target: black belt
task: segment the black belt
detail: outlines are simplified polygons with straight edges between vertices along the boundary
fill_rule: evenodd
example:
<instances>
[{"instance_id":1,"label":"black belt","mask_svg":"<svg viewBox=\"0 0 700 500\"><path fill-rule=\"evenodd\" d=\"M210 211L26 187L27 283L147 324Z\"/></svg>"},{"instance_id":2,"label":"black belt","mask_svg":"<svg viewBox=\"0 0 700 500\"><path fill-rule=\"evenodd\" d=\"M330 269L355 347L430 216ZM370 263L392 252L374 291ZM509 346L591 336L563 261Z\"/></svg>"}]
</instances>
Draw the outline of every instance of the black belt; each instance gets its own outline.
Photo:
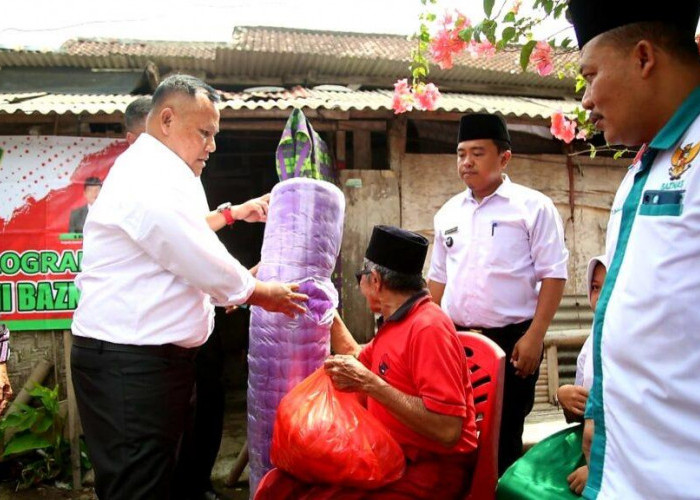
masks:
<instances>
[{"instance_id":1,"label":"black belt","mask_svg":"<svg viewBox=\"0 0 700 500\"><path fill-rule=\"evenodd\" d=\"M154 345L139 345L114 343L87 337L72 335L73 346L101 351L108 351L128 353L145 354L166 358L191 359L193 360L199 348L186 348L174 344Z\"/></svg>"},{"instance_id":2,"label":"black belt","mask_svg":"<svg viewBox=\"0 0 700 500\"><path fill-rule=\"evenodd\" d=\"M506 325L502 327L493 327L467 326L462 326L455 323L455 328L459 331L474 331L490 337L492 336L508 334L521 334L528 329L532 321L531 319L523 322L514 324Z\"/></svg>"}]
</instances>

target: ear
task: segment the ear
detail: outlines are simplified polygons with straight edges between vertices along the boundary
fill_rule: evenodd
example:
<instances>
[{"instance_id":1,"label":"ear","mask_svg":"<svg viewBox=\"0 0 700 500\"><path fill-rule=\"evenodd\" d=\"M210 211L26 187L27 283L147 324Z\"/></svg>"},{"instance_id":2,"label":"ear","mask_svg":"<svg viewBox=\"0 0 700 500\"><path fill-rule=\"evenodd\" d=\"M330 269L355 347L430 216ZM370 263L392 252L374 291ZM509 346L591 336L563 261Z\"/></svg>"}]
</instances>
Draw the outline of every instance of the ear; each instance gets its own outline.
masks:
<instances>
[{"instance_id":1,"label":"ear","mask_svg":"<svg viewBox=\"0 0 700 500\"><path fill-rule=\"evenodd\" d=\"M511 150L505 150L501 155L501 169L504 170L512 157L512 153Z\"/></svg>"},{"instance_id":2,"label":"ear","mask_svg":"<svg viewBox=\"0 0 700 500\"><path fill-rule=\"evenodd\" d=\"M635 63L635 67L639 69L642 78L648 78L658 61L658 49L651 43L647 40L640 40L635 46L632 53Z\"/></svg>"},{"instance_id":3,"label":"ear","mask_svg":"<svg viewBox=\"0 0 700 500\"><path fill-rule=\"evenodd\" d=\"M376 292L380 291L383 287L383 283L381 277L376 269L374 268L368 276L370 287Z\"/></svg>"},{"instance_id":4,"label":"ear","mask_svg":"<svg viewBox=\"0 0 700 500\"><path fill-rule=\"evenodd\" d=\"M129 145L133 144L135 141L137 137L136 135L131 132L127 132L126 135L126 139Z\"/></svg>"},{"instance_id":5,"label":"ear","mask_svg":"<svg viewBox=\"0 0 700 500\"><path fill-rule=\"evenodd\" d=\"M171 128L173 124L174 120L174 110L170 107L164 107L160 112L158 116L158 125L163 135L167 136L170 135Z\"/></svg>"}]
</instances>

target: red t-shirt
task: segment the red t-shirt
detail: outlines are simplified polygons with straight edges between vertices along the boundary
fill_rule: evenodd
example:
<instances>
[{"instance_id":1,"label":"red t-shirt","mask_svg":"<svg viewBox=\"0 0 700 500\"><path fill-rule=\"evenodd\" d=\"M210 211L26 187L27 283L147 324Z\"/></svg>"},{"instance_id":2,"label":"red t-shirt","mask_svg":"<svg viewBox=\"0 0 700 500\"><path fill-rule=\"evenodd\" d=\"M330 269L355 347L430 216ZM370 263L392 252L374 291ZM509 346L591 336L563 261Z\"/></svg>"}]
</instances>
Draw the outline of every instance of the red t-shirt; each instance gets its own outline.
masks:
<instances>
[{"instance_id":1,"label":"red t-shirt","mask_svg":"<svg viewBox=\"0 0 700 500\"><path fill-rule=\"evenodd\" d=\"M465 354L458 338L453 324L444 312L428 296L421 294L410 299L380 326L376 336L360 353L359 359L362 363L392 386L408 395L420 397L429 411L463 418L462 434L457 444L449 449L437 442L419 434L402 423L380 404L370 397L366 398L368 410L383 423L402 447L408 458L414 458L418 451L442 454L469 453L477 448L477 438L473 395Z\"/></svg>"}]
</instances>

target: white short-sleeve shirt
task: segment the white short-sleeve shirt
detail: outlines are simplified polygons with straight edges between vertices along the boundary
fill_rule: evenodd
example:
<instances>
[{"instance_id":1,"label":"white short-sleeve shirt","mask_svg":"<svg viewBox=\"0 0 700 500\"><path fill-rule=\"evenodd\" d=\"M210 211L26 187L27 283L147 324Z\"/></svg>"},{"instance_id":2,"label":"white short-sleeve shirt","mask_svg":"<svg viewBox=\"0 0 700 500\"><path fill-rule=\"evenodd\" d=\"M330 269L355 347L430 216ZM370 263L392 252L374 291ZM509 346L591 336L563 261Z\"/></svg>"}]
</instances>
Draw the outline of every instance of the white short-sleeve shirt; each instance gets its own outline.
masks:
<instances>
[{"instance_id":1,"label":"white short-sleeve shirt","mask_svg":"<svg viewBox=\"0 0 700 500\"><path fill-rule=\"evenodd\" d=\"M500 327L532 319L537 305L540 281L545 278L567 279L568 252L565 246L562 221L552 201L540 192L511 182L505 175L503 182L493 194L477 202L469 189L451 198L436 214L434 220L435 237L428 279L446 285L441 306L453 321L461 326Z\"/></svg>"}]
</instances>

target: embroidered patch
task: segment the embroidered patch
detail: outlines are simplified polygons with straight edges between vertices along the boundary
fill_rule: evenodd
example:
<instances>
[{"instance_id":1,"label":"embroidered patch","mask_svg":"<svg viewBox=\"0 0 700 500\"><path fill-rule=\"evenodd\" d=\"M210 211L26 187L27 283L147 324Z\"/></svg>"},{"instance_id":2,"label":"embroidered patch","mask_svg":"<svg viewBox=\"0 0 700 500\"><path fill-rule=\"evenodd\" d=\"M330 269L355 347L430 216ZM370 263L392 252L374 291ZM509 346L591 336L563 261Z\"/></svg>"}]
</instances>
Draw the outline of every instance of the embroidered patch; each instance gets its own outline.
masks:
<instances>
[{"instance_id":1,"label":"embroidered patch","mask_svg":"<svg viewBox=\"0 0 700 500\"><path fill-rule=\"evenodd\" d=\"M454 227L445 231L444 234L445 236L459 232L458 231L458 226Z\"/></svg>"},{"instance_id":2,"label":"embroidered patch","mask_svg":"<svg viewBox=\"0 0 700 500\"><path fill-rule=\"evenodd\" d=\"M380 359L380 363L378 367L379 371L379 374L382 376L386 375L386 374L389 369L388 356L385 352Z\"/></svg>"},{"instance_id":3,"label":"embroidered patch","mask_svg":"<svg viewBox=\"0 0 700 500\"><path fill-rule=\"evenodd\" d=\"M679 146L672 155L671 162L672 165L669 169L670 180L677 180L692 166L691 163L697 156L700 151L700 142L694 144L690 143L683 146Z\"/></svg>"},{"instance_id":4,"label":"embroidered patch","mask_svg":"<svg viewBox=\"0 0 700 500\"><path fill-rule=\"evenodd\" d=\"M447 237L445 243L448 248L452 247L454 242L452 237L450 236L451 237Z\"/></svg>"}]
</instances>

